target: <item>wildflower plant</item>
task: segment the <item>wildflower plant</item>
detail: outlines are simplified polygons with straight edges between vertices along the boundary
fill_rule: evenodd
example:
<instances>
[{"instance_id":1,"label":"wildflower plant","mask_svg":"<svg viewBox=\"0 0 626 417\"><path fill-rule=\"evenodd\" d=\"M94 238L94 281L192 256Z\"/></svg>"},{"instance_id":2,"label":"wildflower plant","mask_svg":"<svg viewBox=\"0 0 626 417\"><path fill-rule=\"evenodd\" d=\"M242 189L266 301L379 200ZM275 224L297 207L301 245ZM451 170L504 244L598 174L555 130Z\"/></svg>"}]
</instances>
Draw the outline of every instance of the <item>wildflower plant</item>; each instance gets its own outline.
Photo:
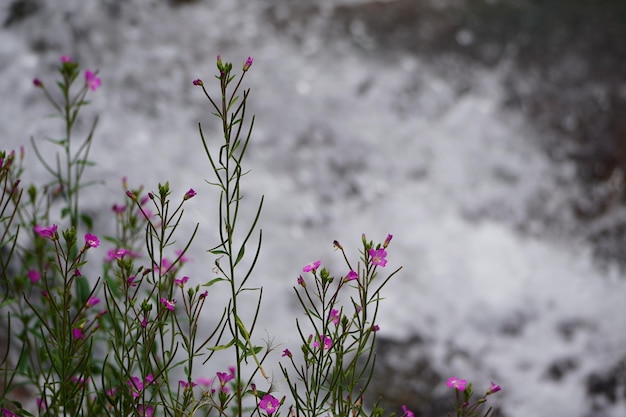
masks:
<instances>
[{"instance_id":1,"label":"wildflower plant","mask_svg":"<svg viewBox=\"0 0 626 417\"><path fill-rule=\"evenodd\" d=\"M58 68L57 92L49 90L44 82L36 78L33 85L42 91L62 122L61 139L45 139L59 149L53 157L41 147L41 140L31 139L35 155L51 177L43 186L22 186L25 152L0 151L0 326L4 327L0 352L0 408L4 416L278 416L282 411L292 416L340 415L345 416L383 415L377 405L366 411L362 400L373 375L378 311L382 290L400 268L384 275L391 235L378 244L362 236L358 260L352 260L339 242L333 244L346 263L341 275L334 275L318 260L304 266L295 281L294 292L305 314L295 322L300 348L284 349L279 367L286 380L287 392L281 393L266 362L273 347L269 341L260 341L255 332L261 311L263 289L253 273L261 252L262 232L258 227L263 205L261 197L251 218L243 218L241 207L245 201L241 186L246 174L245 161L255 121L246 114L249 90L242 90L242 81L254 62L248 57L237 76L231 63L217 59L218 94L214 95L200 78L192 82L206 95L211 112L219 121L223 136L217 144L207 137L199 124L199 135L211 169L207 181L216 192L215 202L218 210L217 237L205 247L212 258L213 276L191 277L184 272L199 225L194 223L189 234L181 233L185 210L198 192L193 189L174 191L166 181L149 192L142 186L131 187L126 176L110 212L115 224L111 235L95 232L92 219L81 210L82 190L93 184L84 180L98 119L94 118L86 137L75 144L77 122L88 102L87 97L103 86L97 71L81 71L79 63L64 55ZM474 406L468 404L472 386L462 387L457 380L457 416L470 417L499 387L494 385ZM207 364L227 357L232 366L207 376ZM215 312L210 329L200 316L207 302ZM221 305L217 286L226 287L228 298ZM243 304L255 306L251 313ZM403 406L404 416L413 414Z\"/></svg>"}]
</instances>

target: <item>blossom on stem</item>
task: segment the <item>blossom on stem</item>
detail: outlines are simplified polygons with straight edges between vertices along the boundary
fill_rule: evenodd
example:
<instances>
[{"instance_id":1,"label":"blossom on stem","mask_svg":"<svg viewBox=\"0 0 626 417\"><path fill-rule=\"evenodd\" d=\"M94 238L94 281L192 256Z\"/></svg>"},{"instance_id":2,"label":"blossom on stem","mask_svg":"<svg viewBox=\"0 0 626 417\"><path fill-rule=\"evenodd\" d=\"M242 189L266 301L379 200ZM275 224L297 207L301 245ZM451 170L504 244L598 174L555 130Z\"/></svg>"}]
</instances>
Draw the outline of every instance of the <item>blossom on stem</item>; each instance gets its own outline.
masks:
<instances>
[{"instance_id":1,"label":"blossom on stem","mask_svg":"<svg viewBox=\"0 0 626 417\"><path fill-rule=\"evenodd\" d=\"M164 297L162 297L160 301L165 307L166 308L171 311L174 311L176 301L174 300L168 300Z\"/></svg>"},{"instance_id":2,"label":"blossom on stem","mask_svg":"<svg viewBox=\"0 0 626 417\"><path fill-rule=\"evenodd\" d=\"M44 88L44 85L42 81L38 78L34 78L33 81L33 85L38 88Z\"/></svg>"},{"instance_id":3,"label":"blossom on stem","mask_svg":"<svg viewBox=\"0 0 626 417\"><path fill-rule=\"evenodd\" d=\"M192 198L197 195L196 191L192 188L191 188L185 193L184 198L184 200L188 200L188 199Z\"/></svg>"},{"instance_id":4,"label":"blossom on stem","mask_svg":"<svg viewBox=\"0 0 626 417\"><path fill-rule=\"evenodd\" d=\"M87 307L92 307L96 305L102 301L98 298L93 296L91 296L88 300L86 304Z\"/></svg>"},{"instance_id":5,"label":"blossom on stem","mask_svg":"<svg viewBox=\"0 0 626 417\"><path fill-rule=\"evenodd\" d=\"M86 233L84 239L85 237L85 245L90 248L96 248L98 247L100 243L98 237L92 234L88 233Z\"/></svg>"},{"instance_id":6,"label":"blossom on stem","mask_svg":"<svg viewBox=\"0 0 626 417\"><path fill-rule=\"evenodd\" d=\"M302 286L302 287L306 288L306 284L303 277L300 275L297 280L298 285Z\"/></svg>"},{"instance_id":7,"label":"blossom on stem","mask_svg":"<svg viewBox=\"0 0 626 417\"><path fill-rule=\"evenodd\" d=\"M140 404L137 407L137 411L140 417L153 417L154 413L154 407L150 405L146 405Z\"/></svg>"},{"instance_id":8,"label":"blossom on stem","mask_svg":"<svg viewBox=\"0 0 626 417\"><path fill-rule=\"evenodd\" d=\"M203 86L203 81L200 79L196 79L194 80L193 81L193 85L196 86Z\"/></svg>"},{"instance_id":9,"label":"blossom on stem","mask_svg":"<svg viewBox=\"0 0 626 417\"><path fill-rule=\"evenodd\" d=\"M268 415L270 415L274 413L278 408L280 404L279 400L274 397L270 394L265 394L261 401L259 403L259 408L260 408L266 411Z\"/></svg>"},{"instance_id":10,"label":"blossom on stem","mask_svg":"<svg viewBox=\"0 0 626 417\"><path fill-rule=\"evenodd\" d=\"M336 325L338 325L340 317L340 314L338 310L334 309L332 309L329 316L329 321L333 322Z\"/></svg>"},{"instance_id":11,"label":"blossom on stem","mask_svg":"<svg viewBox=\"0 0 626 417\"><path fill-rule=\"evenodd\" d=\"M85 338L84 334L82 331L82 329L77 327L72 329L72 335L74 339L80 340Z\"/></svg>"},{"instance_id":12,"label":"blossom on stem","mask_svg":"<svg viewBox=\"0 0 626 417\"><path fill-rule=\"evenodd\" d=\"M359 279L358 278L358 274L354 270L350 270L347 274L345 278L344 277L344 282L346 282Z\"/></svg>"},{"instance_id":13,"label":"blossom on stem","mask_svg":"<svg viewBox=\"0 0 626 417\"><path fill-rule=\"evenodd\" d=\"M177 285L181 288L183 288L185 283L189 280L189 277L187 276L185 276L179 279L175 279L174 282Z\"/></svg>"},{"instance_id":14,"label":"blossom on stem","mask_svg":"<svg viewBox=\"0 0 626 417\"><path fill-rule=\"evenodd\" d=\"M244 72L248 70L251 66L253 62L253 58L249 56L245 62L243 66L243 70Z\"/></svg>"},{"instance_id":15,"label":"blossom on stem","mask_svg":"<svg viewBox=\"0 0 626 417\"><path fill-rule=\"evenodd\" d=\"M492 381L490 385L490 387L485 395L490 395L499 391L502 389L500 385L496 384Z\"/></svg>"},{"instance_id":16,"label":"blossom on stem","mask_svg":"<svg viewBox=\"0 0 626 417\"><path fill-rule=\"evenodd\" d=\"M385 267L387 262L388 261L384 258L387 256L387 251L386 253L385 249L381 248L382 249L369 249L369 256L371 257L372 263L373 265L378 266Z\"/></svg>"},{"instance_id":17,"label":"blossom on stem","mask_svg":"<svg viewBox=\"0 0 626 417\"><path fill-rule=\"evenodd\" d=\"M63 63L66 63L71 62L72 59L71 58L69 55L63 55L60 57L60 61Z\"/></svg>"},{"instance_id":18,"label":"blossom on stem","mask_svg":"<svg viewBox=\"0 0 626 417\"><path fill-rule=\"evenodd\" d=\"M318 348L320 347L320 340L322 341L324 350L329 350L332 345L332 340L330 337L323 335L319 335L321 336L317 340L313 342L313 347Z\"/></svg>"},{"instance_id":19,"label":"blossom on stem","mask_svg":"<svg viewBox=\"0 0 626 417\"><path fill-rule=\"evenodd\" d=\"M33 269L29 269L27 273L27 276L30 281L34 284L38 282L40 280L41 276L41 275L37 270Z\"/></svg>"},{"instance_id":20,"label":"blossom on stem","mask_svg":"<svg viewBox=\"0 0 626 417\"><path fill-rule=\"evenodd\" d=\"M321 264L321 262L322 261L318 260L317 261L310 263L304 266L302 270L304 272L314 272L318 269Z\"/></svg>"},{"instance_id":21,"label":"blossom on stem","mask_svg":"<svg viewBox=\"0 0 626 417\"><path fill-rule=\"evenodd\" d=\"M406 417L414 417L414 413L405 406L407 405L402 405L403 416Z\"/></svg>"},{"instance_id":22,"label":"blossom on stem","mask_svg":"<svg viewBox=\"0 0 626 417\"><path fill-rule=\"evenodd\" d=\"M56 239L57 231L57 226L58 225L54 224L52 226L48 227L43 227L39 225L34 226L34 231L42 237L47 238L51 240L55 240Z\"/></svg>"},{"instance_id":23,"label":"blossom on stem","mask_svg":"<svg viewBox=\"0 0 626 417\"><path fill-rule=\"evenodd\" d=\"M90 90L95 91L101 86L101 80L98 76L97 78L97 73L89 70L85 71L85 81L87 86Z\"/></svg>"},{"instance_id":24,"label":"blossom on stem","mask_svg":"<svg viewBox=\"0 0 626 417\"><path fill-rule=\"evenodd\" d=\"M130 254L132 257L131 251L126 249L110 249L107 253L107 258L106 256L105 262L110 262L114 259L116 259L121 260L125 255Z\"/></svg>"},{"instance_id":25,"label":"blossom on stem","mask_svg":"<svg viewBox=\"0 0 626 417\"><path fill-rule=\"evenodd\" d=\"M387 248L389 244L393 237L393 235L389 234L388 234L383 244L383 248Z\"/></svg>"},{"instance_id":26,"label":"blossom on stem","mask_svg":"<svg viewBox=\"0 0 626 417\"><path fill-rule=\"evenodd\" d=\"M112 211L113 211L118 214L122 214L125 210L126 209L126 205L118 205L117 203L112 206Z\"/></svg>"},{"instance_id":27,"label":"blossom on stem","mask_svg":"<svg viewBox=\"0 0 626 417\"><path fill-rule=\"evenodd\" d=\"M293 356L289 349L284 349L284 350L281 356L283 357L287 357L292 358Z\"/></svg>"},{"instance_id":28,"label":"blossom on stem","mask_svg":"<svg viewBox=\"0 0 626 417\"><path fill-rule=\"evenodd\" d=\"M179 384L183 389L187 389L195 387L197 384L194 382L188 382L183 380L179 380Z\"/></svg>"},{"instance_id":29,"label":"blossom on stem","mask_svg":"<svg viewBox=\"0 0 626 417\"><path fill-rule=\"evenodd\" d=\"M467 385L467 381L456 377L452 377L447 380L446 385L451 388L461 391L465 390Z\"/></svg>"}]
</instances>

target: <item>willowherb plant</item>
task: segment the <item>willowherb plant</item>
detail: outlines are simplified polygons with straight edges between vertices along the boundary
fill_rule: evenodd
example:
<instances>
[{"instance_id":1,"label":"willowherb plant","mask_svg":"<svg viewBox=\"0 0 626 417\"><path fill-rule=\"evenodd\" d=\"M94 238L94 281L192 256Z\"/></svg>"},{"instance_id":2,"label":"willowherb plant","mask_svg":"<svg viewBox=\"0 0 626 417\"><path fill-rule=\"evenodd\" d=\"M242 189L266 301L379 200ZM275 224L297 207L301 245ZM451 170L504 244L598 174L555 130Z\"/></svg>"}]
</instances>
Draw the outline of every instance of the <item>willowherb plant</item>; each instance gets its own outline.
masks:
<instances>
[{"instance_id":1,"label":"willowherb plant","mask_svg":"<svg viewBox=\"0 0 626 417\"><path fill-rule=\"evenodd\" d=\"M124 176L121 197L110 208L116 224L112 236L94 233L92 219L80 210L81 192L88 184L83 179L97 123L96 117L87 136L78 144L74 144L75 128L88 94L102 86L97 72L85 71L82 84L79 63L63 55L59 69L58 92L49 91L40 79L34 80L62 121L62 139L47 139L60 150L50 159L35 139L31 139L37 158L52 177L44 186L21 187L25 155L22 147L20 153L0 151L0 325L6 330L0 353L0 407L4 416L278 416L282 411L292 416L380 416L385 412L376 405L370 410L363 407L363 398L374 373L378 310L382 290L400 268L383 277L379 275L387 263L387 252L392 236L377 244L362 235L359 258L352 262L340 242L333 242L347 265L340 275L334 275L317 261L305 266L293 289L305 315L295 321L300 349L284 349L280 368L290 390L282 394L269 376L267 358L273 347L269 341L259 342L255 332L261 311L263 287L255 280L254 268L261 253L262 231L257 227L263 207L262 196L251 219L242 218L244 166L255 120L247 120L246 108L250 90L239 91L254 61L248 57L239 76L233 74L233 64L217 59L219 94L216 100L199 78L192 83L203 91L222 128L223 137L217 145L206 138L200 124L199 133L213 176L206 181L217 190L218 225L217 238L207 249L213 258L211 277L189 277L183 272L199 226L196 222L189 235L182 235L179 226L185 222L184 209L197 194L194 189L174 194L167 182L146 193L143 186L130 188ZM488 396L501 389L495 383L480 400L470 405L471 386L456 380L456 416L475 417ZM229 354L229 366L212 376L206 374L207 362L224 359L217 352ZM201 319L201 314L207 302L217 314L211 329ZM215 286L225 286L230 294L224 303L212 292ZM402 415L412 417L413 413L403 405ZM251 313L243 304L255 306Z\"/></svg>"}]
</instances>

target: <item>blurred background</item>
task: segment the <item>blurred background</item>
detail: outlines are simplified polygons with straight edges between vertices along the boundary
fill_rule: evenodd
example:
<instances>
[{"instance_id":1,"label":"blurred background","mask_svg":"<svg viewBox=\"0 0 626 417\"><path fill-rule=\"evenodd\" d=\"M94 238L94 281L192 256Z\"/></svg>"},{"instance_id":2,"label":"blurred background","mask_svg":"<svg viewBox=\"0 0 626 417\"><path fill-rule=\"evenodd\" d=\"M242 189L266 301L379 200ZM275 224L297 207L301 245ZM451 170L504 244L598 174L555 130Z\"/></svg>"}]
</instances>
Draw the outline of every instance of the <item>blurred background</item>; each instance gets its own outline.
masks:
<instances>
[{"instance_id":1,"label":"blurred background","mask_svg":"<svg viewBox=\"0 0 626 417\"><path fill-rule=\"evenodd\" d=\"M354 0L133 0L3 0L0 10L0 140L4 149L27 148L27 181L46 181L45 172L30 149L29 140L61 133L33 79L38 77L51 86L60 55L69 54L85 68L99 70L103 87L92 95L81 130L87 132L92 115L101 114L92 153L98 162L89 175L106 183L89 191L84 204L101 228L111 227L110 206L123 200L120 177L153 190L166 179L181 195L192 186L199 194L187 208L188 229L201 222L188 274L201 283L211 278L212 259L204 251L215 244L214 191L203 181L212 175L201 149L196 124L219 140L217 121L193 80L200 77L212 88L216 54L239 67L249 55L255 58L245 84L252 89L248 111L256 114L246 187L250 214L262 193L265 197L263 220L264 240L257 280L265 289L262 328L284 347L298 350L292 323L299 313L291 289L303 266L317 258L339 275L344 272L339 254L332 252L332 241L337 238L356 258L361 232L378 242L393 233L388 268L405 267L388 288L380 316L377 375L368 401L383 397L382 405L397 413L404 403L419 416L441 417L451 410L452 396L444 382L450 375L472 380L479 393L493 380L504 387L494 400L501 416L623 417L626 413L626 281L626 213L624 189L626 153L626 3L619 0L402 0L376 1ZM281 376L277 366L273 371L279 388Z\"/></svg>"}]
</instances>

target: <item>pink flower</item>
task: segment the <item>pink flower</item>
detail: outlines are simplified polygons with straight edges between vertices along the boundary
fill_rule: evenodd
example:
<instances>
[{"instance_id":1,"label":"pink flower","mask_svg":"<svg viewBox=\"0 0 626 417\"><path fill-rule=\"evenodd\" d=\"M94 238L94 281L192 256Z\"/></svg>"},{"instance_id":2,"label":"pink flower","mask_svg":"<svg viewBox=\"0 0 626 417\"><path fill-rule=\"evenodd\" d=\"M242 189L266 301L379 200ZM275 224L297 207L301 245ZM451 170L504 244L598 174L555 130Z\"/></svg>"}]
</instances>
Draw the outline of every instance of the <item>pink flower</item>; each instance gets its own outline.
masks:
<instances>
[{"instance_id":1,"label":"pink flower","mask_svg":"<svg viewBox=\"0 0 626 417\"><path fill-rule=\"evenodd\" d=\"M196 79L194 80L193 81L193 85L196 86L203 86L203 81L200 79Z\"/></svg>"},{"instance_id":2,"label":"pink flower","mask_svg":"<svg viewBox=\"0 0 626 417\"><path fill-rule=\"evenodd\" d=\"M97 78L97 73L96 73L89 70L85 71L85 81L89 89L93 91L97 90L101 85L101 80L98 76Z\"/></svg>"},{"instance_id":3,"label":"pink flower","mask_svg":"<svg viewBox=\"0 0 626 417\"><path fill-rule=\"evenodd\" d=\"M73 328L72 331L72 336L75 338L73 339L81 340L79 339L84 339L84 335L81 328Z\"/></svg>"},{"instance_id":4,"label":"pink flower","mask_svg":"<svg viewBox=\"0 0 626 417\"><path fill-rule=\"evenodd\" d=\"M175 253L179 259L180 264L183 264L190 261L190 259L183 254L182 250L178 249L180 250L176 250Z\"/></svg>"},{"instance_id":5,"label":"pink flower","mask_svg":"<svg viewBox=\"0 0 626 417\"><path fill-rule=\"evenodd\" d=\"M380 249L369 249L369 256L370 256L372 260L372 264L378 266L385 267L387 260L384 258L387 256L387 252L382 248Z\"/></svg>"},{"instance_id":6,"label":"pink flower","mask_svg":"<svg viewBox=\"0 0 626 417\"><path fill-rule=\"evenodd\" d=\"M137 410L140 417L153 417L154 413L154 407L150 405L144 406L146 405L140 404L137 406Z\"/></svg>"},{"instance_id":7,"label":"pink flower","mask_svg":"<svg viewBox=\"0 0 626 417\"><path fill-rule=\"evenodd\" d=\"M88 307L92 307L96 305L101 301L99 298L92 296L88 299L86 306Z\"/></svg>"},{"instance_id":8,"label":"pink flower","mask_svg":"<svg viewBox=\"0 0 626 417\"><path fill-rule=\"evenodd\" d=\"M243 70L244 72L248 70L251 66L253 62L253 58L249 57L248 57L243 66Z\"/></svg>"},{"instance_id":9,"label":"pink flower","mask_svg":"<svg viewBox=\"0 0 626 417\"><path fill-rule=\"evenodd\" d=\"M166 308L171 311L174 311L176 301L174 300L168 300L164 297L162 297L160 301L165 307Z\"/></svg>"},{"instance_id":10,"label":"pink flower","mask_svg":"<svg viewBox=\"0 0 626 417\"><path fill-rule=\"evenodd\" d=\"M126 205L122 205L114 204L112 207L112 209L115 213L120 214L124 212L126 208Z\"/></svg>"},{"instance_id":11,"label":"pink flower","mask_svg":"<svg viewBox=\"0 0 626 417\"><path fill-rule=\"evenodd\" d=\"M189 280L189 277L187 276L185 276L180 279L175 279L174 282L177 285L182 288L183 288L184 284Z\"/></svg>"},{"instance_id":12,"label":"pink flower","mask_svg":"<svg viewBox=\"0 0 626 417\"><path fill-rule=\"evenodd\" d=\"M40 280L41 276L41 274L37 271L33 269L29 269L27 273L27 276L30 281L34 284L36 283Z\"/></svg>"},{"instance_id":13,"label":"pink flower","mask_svg":"<svg viewBox=\"0 0 626 417\"><path fill-rule=\"evenodd\" d=\"M136 277L134 276L130 276L127 280L127 284L131 287L135 287L138 285L134 281Z\"/></svg>"},{"instance_id":14,"label":"pink flower","mask_svg":"<svg viewBox=\"0 0 626 417\"><path fill-rule=\"evenodd\" d=\"M131 253L129 250L125 249L112 249L107 252L107 257L104 261L109 262L115 259L121 260L124 256Z\"/></svg>"},{"instance_id":15,"label":"pink flower","mask_svg":"<svg viewBox=\"0 0 626 417\"><path fill-rule=\"evenodd\" d=\"M224 386L227 382L231 381L234 377L234 373L230 372L232 373L217 372L216 374L221 386Z\"/></svg>"},{"instance_id":16,"label":"pink flower","mask_svg":"<svg viewBox=\"0 0 626 417\"><path fill-rule=\"evenodd\" d=\"M205 290L204 292L200 294L199 298L202 299L206 298L208 294L208 290Z\"/></svg>"},{"instance_id":17,"label":"pink flower","mask_svg":"<svg viewBox=\"0 0 626 417\"><path fill-rule=\"evenodd\" d=\"M214 381L214 378L210 378L200 377L196 379L197 383L197 384L202 385L208 387L212 385Z\"/></svg>"},{"instance_id":18,"label":"pink flower","mask_svg":"<svg viewBox=\"0 0 626 417\"><path fill-rule=\"evenodd\" d=\"M278 408L280 404L280 402L270 394L265 394L261 401L259 403L259 407L267 412L268 416L274 413Z\"/></svg>"},{"instance_id":19,"label":"pink flower","mask_svg":"<svg viewBox=\"0 0 626 417\"><path fill-rule=\"evenodd\" d=\"M388 234L383 244L383 248L387 248L389 244L393 237L393 235L389 234Z\"/></svg>"},{"instance_id":20,"label":"pink flower","mask_svg":"<svg viewBox=\"0 0 626 417\"><path fill-rule=\"evenodd\" d=\"M298 285L302 286L302 287L306 288L306 284L303 277L301 276L299 276L297 280Z\"/></svg>"},{"instance_id":21,"label":"pink flower","mask_svg":"<svg viewBox=\"0 0 626 417\"><path fill-rule=\"evenodd\" d=\"M317 261L310 263L304 266L302 270L304 271L302 272L315 272L319 267L322 261L318 260Z\"/></svg>"},{"instance_id":22,"label":"pink flower","mask_svg":"<svg viewBox=\"0 0 626 417\"><path fill-rule=\"evenodd\" d=\"M72 61L71 57L67 55L63 55L60 57L60 61L63 63L67 63Z\"/></svg>"},{"instance_id":23,"label":"pink flower","mask_svg":"<svg viewBox=\"0 0 626 417\"><path fill-rule=\"evenodd\" d=\"M466 387L468 381L454 377L452 377L447 380L446 385L451 388L453 388L460 391L464 391Z\"/></svg>"},{"instance_id":24,"label":"pink flower","mask_svg":"<svg viewBox=\"0 0 626 417\"><path fill-rule=\"evenodd\" d=\"M192 388L196 386L197 384L194 382L188 382L183 380L179 380L179 384L182 388L186 389L188 388Z\"/></svg>"},{"instance_id":25,"label":"pink flower","mask_svg":"<svg viewBox=\"0 0 626 417\"><path fill-rule=\"evenodd\" d=\"M42 88L44 87L43 83L40 79L36 78L34 79L33 80L33 84L35 87Z\"/></svg>"},{"instance_id":26,"label":"pink flower","mask_svg":"<svg viewBox=\"0 0 626 417\"><path fill-rule=\"evenodd\" d=\"M350 270L346 276L344 280L345 282L349 281L356 280L358 279L358 275L355 271L351 270Z\"/></svg>"},{"instance_id":27,"label":"pink flower","mask_svg":"<svg viewBox=\"0 0 626 417\"><path fill-rule=\"evenodd\" d=\"M329 321L333 322L336 325L338 325L340 316L339 311L335 309L332 309L329 316Z\"/></svg>"},{"instance_id":28,"label":"pink flower","mask_svg":"<svg viewBox=\"0 0 626 417\"><path fill-rule=\"evenodd\" d=\"M319 339L321 339L323 343L324 347L324 350L329 350L332 345L332 340L331 338L327 336L321 335ZM313 347L317 348L321 347L320 346L319 340L317 340L313 342Z\"/></svg>"},{"instance_id":29,"label":"pink flower","mask_svg":"<svg viewBox=\"0 0 626 417\"><path fill-rule=\"evenodd\" d=\"M19 415L5 408L2 408L2 416L5 417L20 417Z\"/></svg>"},{"instance_id":30,"label":"pink flower","mask_svg":"<svg viewBox=\"0 0 626 417\"><path fill-rule=\"evenodd\" d=\"M197 194L193 188L191 188L185 193L184 198L184 200L187 200L194 197Z\"/></svg>"},{"instance_id":31,"label":"pink flower","mask_svg":"<svg viewBox=\"0 0 626 417\"><path fill-rule=\"evenodd\" d=\"M98 237L89 233L85 234L85 243L87 247L92 248L96 248L98 247L100 243Z\"/></svg>"},{"instance_id":32,"label":"pink flower","mask_svg":"<svg viewBox=\"0 0 626 417\"><path fill-rule=\"evenodd\" d=\"M488 390L486 394L486 395L490 395L499 391L502 389L500 385L498 385L493 382L492 381L490 387Z\"/></svg>"},{"instance_id":33,"label":"pink flower","mask_svg":"<svg viewBox=\"0 0 626 417\"><path fill-rule=\"evenodd\" d=\"M76 268L73 273L73 276L76 277L82 276L82 275L79 269L77 268Z\"/></svg>"},{"instance_id":34,"label":"pink flower","mask_svg":"<svg viewBox=\"0 0 626 417\"><path fill-rule=\"evenodd\" d=\"M403 416L406 417L414 417L414 413L405 406L407 405L402 405Z\"/></svg>"},{"instance_id":35,"label":"pink flower","mask_svg":"<svg viewBox=\"0 0 626 417\"><path fill-rule=\"evenodd\" d=\"M281 356L283 357L287 356L286 357L292 358L293 355L292 354L289 349L285 349L282 354Z\"/></svg>"},{"instance_id":36,"label":"pink flower","mask_svg":"<svg viewBox=\"0 0 626 417\"><path fill-rule=\"evenodd\" d=\"M42 237L47 238L51 240L55 240L57 231L57 225L55 224L49 227L44 227L37 225L34 227L34 231Z\"/></svg>"},{"instance_id":37,"label":"pink flower","mask_svg":"<svg viewBox=\"0 0 626 417\"><path fill-rule=\"evenodd\" d=\"M379 325L375 324L371 327L371 331L374 332L376 332L380 330L380 329Z\"/></svg>"}]
</instances>

